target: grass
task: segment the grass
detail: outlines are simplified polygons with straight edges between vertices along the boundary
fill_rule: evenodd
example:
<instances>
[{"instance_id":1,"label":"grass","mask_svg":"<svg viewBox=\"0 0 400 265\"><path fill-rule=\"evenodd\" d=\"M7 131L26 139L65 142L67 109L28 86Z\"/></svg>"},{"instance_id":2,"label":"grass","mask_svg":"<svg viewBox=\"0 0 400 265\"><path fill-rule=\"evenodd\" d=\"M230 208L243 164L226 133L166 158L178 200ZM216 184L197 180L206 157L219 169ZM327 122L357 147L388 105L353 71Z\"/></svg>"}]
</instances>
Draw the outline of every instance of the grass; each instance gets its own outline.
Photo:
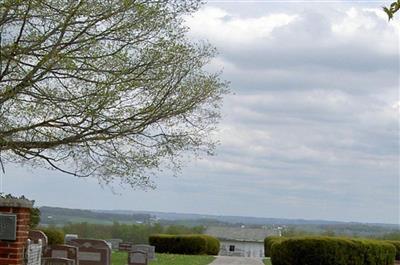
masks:
<instances>
[{"instance_id":1,"label":"grass","mask_svg":"<svg viewBox=\"0 0 400 265\"><path fill-rule=\"evenodd\" d=\"M269 259L264 259L263 261L265 265L272 265L271 260L272 259L267 258Z\"/></svg>"},{"instance_id":2,"label":"grass","mask_svg":"<svg viewBox=\"0 0 400 265\"><path fill-rule=\"evenodd\" d=\"M212 262L215 258L212 256L200 256L186 255L164 254L160 254L156 253L156 260L149 263L151 265L206 265ZM112 265L127 265L127 252L113 252L112 257Z\"/></svg>"}]
</instances>

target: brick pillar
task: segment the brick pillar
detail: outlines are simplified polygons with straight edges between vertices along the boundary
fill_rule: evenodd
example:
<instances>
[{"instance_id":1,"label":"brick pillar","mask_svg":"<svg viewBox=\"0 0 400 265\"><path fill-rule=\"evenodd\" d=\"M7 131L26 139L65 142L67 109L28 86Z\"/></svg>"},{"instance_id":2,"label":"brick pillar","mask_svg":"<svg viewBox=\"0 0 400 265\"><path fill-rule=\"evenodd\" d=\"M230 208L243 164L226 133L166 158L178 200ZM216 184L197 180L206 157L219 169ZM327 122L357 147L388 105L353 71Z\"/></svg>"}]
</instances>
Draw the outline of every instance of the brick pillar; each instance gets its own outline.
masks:
<instances>
[{"instance_id":1,"label":"brick pillar","mask_svg":"<svg viewBox=\"0 0 400 265\"><path fill-rule=\"evenodd\" d=\"M33 204L31 201L25 199L9 198L4 198L0 197L0 214L11 214L16 215L17 222L16 225L16 240L4 240L0 239L0 265L24 265L24 253L27 243L28 236L29 232L30 214L30 210Z\"/></svg>"}]
</instances>

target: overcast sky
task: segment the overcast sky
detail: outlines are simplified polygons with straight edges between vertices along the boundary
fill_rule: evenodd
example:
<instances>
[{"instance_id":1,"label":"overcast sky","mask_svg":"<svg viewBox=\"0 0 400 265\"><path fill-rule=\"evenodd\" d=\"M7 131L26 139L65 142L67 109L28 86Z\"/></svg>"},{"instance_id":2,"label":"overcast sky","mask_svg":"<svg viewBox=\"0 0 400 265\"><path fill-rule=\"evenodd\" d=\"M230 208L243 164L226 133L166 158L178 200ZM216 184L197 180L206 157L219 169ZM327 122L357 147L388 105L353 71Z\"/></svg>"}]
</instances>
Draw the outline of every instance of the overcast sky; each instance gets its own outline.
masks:
<instances>
[{"instance_id":1,"label":"overcast sky","mask_svg":"<svg viewBox=\"0 0 400 265\"><path fill-rule=\"evenodd\" d=\"M213 71L223 70L223 78L230 81L232 93L225 98L219 130L215 135L220 141L215 155L187 163L177 178L166 172L156 178L157 189L145 192L114 186L114 192L108 187L102 187L93 179L78 179L51 171L23 168L7 165L2 187L5 193L22 194L42 205L76 208L144 210L210 214L371 222L399 223L399 46L400 16L390 23L380 7L391 1L236 1L209 1L198 13L187 19L187 25L191 28L190 37L194 39L206 39L218 49L219 54L208 67Z\"/></svg>"}]
</instances>

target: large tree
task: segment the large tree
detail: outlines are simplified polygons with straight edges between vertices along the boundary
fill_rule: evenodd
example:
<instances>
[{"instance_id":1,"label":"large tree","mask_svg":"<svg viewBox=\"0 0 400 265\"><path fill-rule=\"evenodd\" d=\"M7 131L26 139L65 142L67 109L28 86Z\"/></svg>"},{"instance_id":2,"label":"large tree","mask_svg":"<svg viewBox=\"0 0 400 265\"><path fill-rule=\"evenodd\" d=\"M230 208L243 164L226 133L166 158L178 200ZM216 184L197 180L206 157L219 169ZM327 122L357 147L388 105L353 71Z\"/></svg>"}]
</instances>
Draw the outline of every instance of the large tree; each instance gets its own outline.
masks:
<instances>
[{"instance_id":1,"label":"large tree","mask_svg":"<svg viewBox=\"0 0 400 265\"><path fill-rule=\"evenodd\" d=\"M184 16L189 15L199 8L199 2L190 0L56 0L3 0L0 7L1 50L0 71L0 154L2 167L8 163L18 163L51 168L77 176L94 176L106 183L116 180L137 187L151 186L151 173L167 166L177 167L182 155L213 151L214 142L208 135L214 128L219 116L218 108L223 94L226 90L226 83L220 80L218 74L205 72L204 67L214 55L214 49L204 42L196 43L189 41L185 35Z\"/></svg>"}]
</instances>

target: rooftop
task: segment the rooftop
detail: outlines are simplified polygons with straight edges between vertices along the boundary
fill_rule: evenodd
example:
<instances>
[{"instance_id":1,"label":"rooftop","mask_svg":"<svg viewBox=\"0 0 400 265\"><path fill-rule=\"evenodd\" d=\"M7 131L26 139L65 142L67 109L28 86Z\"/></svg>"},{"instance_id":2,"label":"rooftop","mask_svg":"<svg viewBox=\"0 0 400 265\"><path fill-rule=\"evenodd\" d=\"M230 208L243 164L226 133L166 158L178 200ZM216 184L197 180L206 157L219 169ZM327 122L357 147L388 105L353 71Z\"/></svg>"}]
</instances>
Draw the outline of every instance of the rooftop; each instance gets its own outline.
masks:
<instances>
[{"instance_id":1,"label":"rooftop","mask_svg":"<svg viewBox=\"0 0 400 265\"><path fill-rule=\"evenodd\" d=\"M278 236L278 231L271 229L252 228L232 227L209 227L205 232L205 234L213 236L221 240L247 241L248 242L263 242L266 237L271 236Z\"/></svg>"}]
</instances>

